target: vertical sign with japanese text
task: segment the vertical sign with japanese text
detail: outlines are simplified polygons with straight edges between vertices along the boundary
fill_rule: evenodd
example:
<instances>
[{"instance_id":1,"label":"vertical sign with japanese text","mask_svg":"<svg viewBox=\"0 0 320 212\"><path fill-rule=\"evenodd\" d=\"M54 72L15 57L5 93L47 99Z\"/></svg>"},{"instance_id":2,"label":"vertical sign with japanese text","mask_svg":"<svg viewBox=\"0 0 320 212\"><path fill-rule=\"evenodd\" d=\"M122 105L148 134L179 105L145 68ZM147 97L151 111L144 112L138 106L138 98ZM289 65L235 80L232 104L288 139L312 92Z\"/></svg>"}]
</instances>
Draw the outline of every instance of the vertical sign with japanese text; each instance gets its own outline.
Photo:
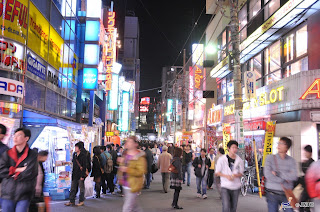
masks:
<instances>
[{"instance_id":1,"label":"vertical sign with japanese text","mask_svg":"<svg viewBox=\"0 0 320 212\"><path fill-rule=\"evenodd\" d=\"M263 160L262 165L263 167L267 156L272 154L273 139L275 131L276 123L275 121L269 121L270 122L267 122L266 129L265 140L264 147Z\"/></svg>"}]
</instances>

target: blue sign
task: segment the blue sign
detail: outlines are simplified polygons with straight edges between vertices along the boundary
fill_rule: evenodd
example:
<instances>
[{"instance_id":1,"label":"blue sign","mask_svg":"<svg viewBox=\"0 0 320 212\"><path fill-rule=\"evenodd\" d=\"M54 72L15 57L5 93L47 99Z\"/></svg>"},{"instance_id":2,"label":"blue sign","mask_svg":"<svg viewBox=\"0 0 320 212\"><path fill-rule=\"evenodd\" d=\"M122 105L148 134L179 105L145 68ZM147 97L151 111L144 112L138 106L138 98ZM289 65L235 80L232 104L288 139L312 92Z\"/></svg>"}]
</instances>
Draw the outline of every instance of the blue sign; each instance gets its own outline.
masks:
<instances>
[{"instance_id":1,"label":"blue sign","mask_svg":"<svg viewBox=\"0 0 320 212\"><path fill-rule=\"evenodd\" d=\"M29 71L40 78L44 80L46 79L46 66L45 66L39 62L36 58L33 58L29 53L27 56L27 70Z\"/></svg>"},{"instance_id":2,"label":"blue sign","mask_svg":"<svg viewBox=\"0 0 320 212\"><path fill-rule=\"evenodd\" d=\"M97 89L98 81L98 69L94 68L84 68L83 71L83 89L90 90L95 90Z\"/></svg>"}]
</instances>

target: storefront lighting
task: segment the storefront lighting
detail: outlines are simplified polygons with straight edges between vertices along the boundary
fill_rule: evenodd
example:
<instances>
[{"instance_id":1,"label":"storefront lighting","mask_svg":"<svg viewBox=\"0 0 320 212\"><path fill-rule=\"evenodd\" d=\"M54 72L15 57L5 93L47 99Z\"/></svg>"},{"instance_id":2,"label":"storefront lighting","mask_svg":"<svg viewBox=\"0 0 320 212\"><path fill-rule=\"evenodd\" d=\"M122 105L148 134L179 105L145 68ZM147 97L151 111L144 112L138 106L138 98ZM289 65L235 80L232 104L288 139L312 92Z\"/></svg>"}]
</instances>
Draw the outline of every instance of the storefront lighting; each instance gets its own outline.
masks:
<instances>
[{"instance_id":1,"label":"storefront lighting","mask_svg":"<svg viewBox=\"0 0 320 212\"><path fill-rule=\"evenodd\" d=\"M113 64L112 73L119 74L122 68L122 65L116 62L114 63Z\"/></svg>"},{"instance_id":2,"label":"storefront lighting","mask_svg":"<svg viewBox=\"0 0 320 212\"><path fill-rule=\"evenodd\" d=\"M205 49L206 53L209 54L215 54L217 51L216 45L215 47L213 44L210 44L206 46Z\"/></svg>"}]
</instances>

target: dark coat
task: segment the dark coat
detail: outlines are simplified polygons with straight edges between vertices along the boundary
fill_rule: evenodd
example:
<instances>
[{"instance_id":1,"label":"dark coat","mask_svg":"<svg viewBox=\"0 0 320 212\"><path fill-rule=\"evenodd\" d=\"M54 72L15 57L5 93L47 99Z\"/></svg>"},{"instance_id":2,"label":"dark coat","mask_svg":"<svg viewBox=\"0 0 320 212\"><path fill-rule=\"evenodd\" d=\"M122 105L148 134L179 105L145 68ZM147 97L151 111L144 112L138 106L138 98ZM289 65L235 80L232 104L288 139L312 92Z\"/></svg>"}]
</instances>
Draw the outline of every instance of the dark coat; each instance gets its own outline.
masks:
<instances>
[{"instance_id":1,"label":"dark coat","mask_svg":"<svg viewBox=\"0 0 320 212\"><path fill-rule=\"evenodd\" d=\"M182 161L180 157L174 157L171 162L174 167L178 170L178 173L175 173L171 172L171 179L177 179L181 180L183 179L182 176Z\"/></svg>"},{"instance_id":2,"label":"dark coat","mask_svg":"<svg viewBox=\"0 0 320 212\"><path fill-rule=\"evenodd\" d=\"M86 168L90 174L91 171L91 167L92 169L91 164L91 157L90 152L83 148L81 151L85 156L86 158Z\"/></svg>"},{"instance_id":3,"label":"dark coat","mask_svg":"<svg viewBox=\"0 0 320 212\"><path fill-rule=\"evenodd\" d=\"M38 168L37 153L36 151L32 150L27 146L23 152L23 154L18 158L15 147L5 152L2 156L0 162L0 178L2 178L2 193L1 197L4 199L17 201L24 200L31 200L34 194L38 172ZM24 171L19 174L14 174L16 165L18 169L19 167L26 167L25 171Z\"/></svg>"},{"instance_id":4,"label":"dark coat","mask_svg":"<svg viewBox=\"0 0 320 212\"><path fill-rule=\"evenodd\" d=\"M150 173L152 169L153 159L153 154L149 148L145 150L147 163L147 169L148 173Z\"/></svg>"},{"instance_id":5,"label":"dark coat","mask_svg":"<svg viewBox=\"0 0 320 212\"><path fill-rule=\"evenodd\" d=\"M111 154L113 162L113 172L111 173L116 174L117 172L117 167L116 169L117 164L117 160L118 156L117 152L115 150L111 150L109 153Z\"/></svg>"},{"instance_id":6,"label":"dark coat","mask_svg":"<svg viewBox=\"0 0 320 212\"><path fill-rule=\"evenodd\" d=\"M204 177L204 176L207 173L205 172L209 169L205 168L205 170L204 175L201 173L202 164L202 160L200 155L199 157L196 157L192 164L194 167L194 169L196 177ZM206 164L209 168L211 166L211 162L209 158L208 160L208 157L205 157L205 166ZM200 163L201 167L199 168L198 166Z\"/></svg>"},{"instance_id":7,"label":"dark coat","mask_svg":"<svg viewBox=\"0 0 320 212\"><path fill-rule=\"evenodd\" d=\"M78 157L76 152L75 154L74 152L72 162L73 162L72 179L73 180L80 180L80 178L86 178L86 177L87 159L85 154L82 150L79 155ZM80 165L82 167L82 169L78 166ZM77 163L77 159L78 161Z\"/></svg>"},{"instance_id":8,"label":"dark coat","mask_svg":"<svg viewBox=\"0 0 320 212\"><path fill-rule=\"evenodd\" d=\"M97 178L102 176L102 173L101 168L103 168L101 162L101 157L100 155L98 156L94 156L92 162L93 160L92 167L91 177L93 177Z\"/></svg>"}]
</instances>

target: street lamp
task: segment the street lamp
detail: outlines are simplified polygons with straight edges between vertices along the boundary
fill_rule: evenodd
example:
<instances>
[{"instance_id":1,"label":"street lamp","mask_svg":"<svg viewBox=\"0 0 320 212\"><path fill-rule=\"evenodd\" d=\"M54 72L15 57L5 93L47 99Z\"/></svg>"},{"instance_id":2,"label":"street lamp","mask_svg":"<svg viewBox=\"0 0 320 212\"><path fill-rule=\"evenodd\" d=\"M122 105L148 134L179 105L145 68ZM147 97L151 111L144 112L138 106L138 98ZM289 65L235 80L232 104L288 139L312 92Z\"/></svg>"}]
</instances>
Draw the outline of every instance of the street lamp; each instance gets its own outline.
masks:
<instances>
[{"instance_id":1,"label":"street lamp","mask_svg":"<svg viewBox=\"0 0 320 212\"><path fill-rule=\"evenodd\" d=\"M208 44L205 48L206 53L211 55L216 53L217 51L217 47L216 46L212 44Z\"/></svg>"}]
</instances>

